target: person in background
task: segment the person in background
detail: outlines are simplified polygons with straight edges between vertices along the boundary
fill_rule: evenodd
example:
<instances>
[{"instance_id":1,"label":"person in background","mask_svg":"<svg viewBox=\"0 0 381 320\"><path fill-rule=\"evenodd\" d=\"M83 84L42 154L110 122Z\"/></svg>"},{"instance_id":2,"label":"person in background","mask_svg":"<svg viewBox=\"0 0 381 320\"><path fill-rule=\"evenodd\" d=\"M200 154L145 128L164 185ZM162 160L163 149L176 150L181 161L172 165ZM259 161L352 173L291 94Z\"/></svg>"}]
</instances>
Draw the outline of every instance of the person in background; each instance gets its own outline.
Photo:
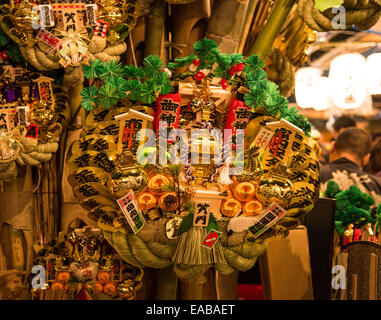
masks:
<instances>
[{"instance_id":1,"label":"person in background","mask_svg":"<svg viewBox=\"0 0 381 320\"><path fill-rule=\"evenodd\" d=\"M348 116L344 115L339 117L334 121L334 122L332 126L332 131L331 131L333 139L336 140L336 139L341 132L345 129L351 127L356 127L356 123L354 119Z\"/></svg>"},{"instance_id":2,"label":"person in background","mask_svg":"<svg viewBox=\"0 0 381 320\"><path fill-rule=\"evenodd\" d=\"M320 160L319 160L322 165L329 163L329 157L330 151L333 147L333 143L336 139L340 132L349 127L356 127L356 123L354 119L348 116L344 115L335 119L332 117L327 121L326 127L330 133L331 133L332 137L330 142L326 143L321 142L321 148L322 150Z\"/></svg>"},{"instance_id":3,"label":"person in background","mask_svg":"<svg viewBox=\"0 0 381 320\"><path fill-rule=\"evenodd\" d=\"M377 177L381 177L381 137L377 137L377 139L372 144L370 156L368 168L369 172Z\"/></svg>"},{"instance_id":4,"label":"person in background","mask_svg":"<svg viewBox=\"0 0 381 320\"><path fill-rule=\"evenodd\" d=\"M368 163L370 157L372 142L370 134L364 130L356 127L350 127L342 130L334 142L330 154L329 164L322 166L320 171L321 185L321 191L326 191L328 180L334 180L339 186L341 190L347 190L352 185L356 185L363 193L369 193L375 200L378 204L381 200L381 179L374 176L363 171L363 167Z\"/></svg>"}]
</instances>

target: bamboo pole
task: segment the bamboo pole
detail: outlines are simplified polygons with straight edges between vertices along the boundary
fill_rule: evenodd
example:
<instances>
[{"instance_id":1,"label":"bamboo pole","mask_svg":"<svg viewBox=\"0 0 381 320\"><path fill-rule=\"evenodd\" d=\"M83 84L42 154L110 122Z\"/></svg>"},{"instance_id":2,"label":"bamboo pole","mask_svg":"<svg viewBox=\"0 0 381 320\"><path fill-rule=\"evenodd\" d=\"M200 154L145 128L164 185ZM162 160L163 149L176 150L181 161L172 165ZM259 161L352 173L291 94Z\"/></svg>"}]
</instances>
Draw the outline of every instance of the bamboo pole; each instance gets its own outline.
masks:
<instances>
[{"instance_id":1,"label":"bamboo pole","mask_svg":"<svg viewBox=\"0 0 381 320\"><path fill-rule=\"evenodd\" d=\"M49 232L52 238L56 237L55 228L56 224L55 222L54 201L54 185L53 172L54 168L53 167L53 163L54 157L51 159L47 166L48 168L48 196L49 200L47 206L48 204L49 210L49 219L50 217L49 226Z\"/></svg>"},{"instance_id":2,"label":"bamboo pole","mask_svg":"<svg viewBox=\"0 0 381 320\"><path fill-rule=\"evenodd\" d=\"M278 0L267 22L259 34L253 46L250 51L250 55L256 54L260 56L261 58L265 58L267 54L271 49L272 45L282 26L287 17L291 10L296 0Z\"/></svg>"},{"instance_id":3,"label":"bamboo pole","mask_svg":"<svg viewBox=\"0 0 381 320\"><path fill-rule=\"evenodd\" d=\"M161 47L164 25L166 10L166 2L163 0L154 0L150 5L150 11L146 18L145 41L145 56L152 55L160 55L161 51Z\"/></svg>"},{"instance_id":4,"label":"bamboo pole","mask_svg":"<svg viewBox=\"0 0 381 320\"><path fill-rule=\"evenodd\" d=\"M57 154L54 154L53 178L54 183L53 186L54 197L53 206L55 217L54 221L55 229L54 228L55 235L58 235L60 222L60 211L59 206L60 208L59 195L59 191L58 183L59 185L57 169L58 170L57 158Z\"/></svg>"},{"instance_id":5,"label":"bamboo pole","mask_svg":"<svg viewBox=\"0 0 381 320\"><path fill-rule=\"evenodd\" d=\"M50 219L49 202L49 168L48 163L43 163L42 166L43 175L42 184L42 207L44 219L45 239L48 241L52 240L52 236L50 232L50 227L51 223Z\"/></svg>"},{"instance_id":6,"label":"bamboo pole","mask_svg":"<svg viewBox=\"0 0 381 320\"><path fill-rule=\"evenodd\" d=\"M243 52L247 37L249 33L251 25L254 15L254 13L258 3L258 0L249 0L249 2L247 10L244 24L244 28L241 35L239 44L237 52L243 54Z\"/></svg>"}]
</instances>

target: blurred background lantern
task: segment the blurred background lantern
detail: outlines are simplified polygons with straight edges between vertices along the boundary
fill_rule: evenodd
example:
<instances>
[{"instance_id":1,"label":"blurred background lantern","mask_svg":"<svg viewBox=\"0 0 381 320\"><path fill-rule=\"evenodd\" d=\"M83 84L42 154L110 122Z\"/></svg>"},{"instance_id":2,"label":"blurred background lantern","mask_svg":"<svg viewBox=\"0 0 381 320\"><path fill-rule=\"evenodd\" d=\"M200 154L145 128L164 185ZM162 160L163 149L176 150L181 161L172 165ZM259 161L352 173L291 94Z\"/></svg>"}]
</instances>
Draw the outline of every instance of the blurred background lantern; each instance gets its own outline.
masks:
<instances>
[{"instance_id":1,"label":"blurred background lantern","mask_svg":"<svg viewBox=\"0 0 381 320\"><path fill-rule=\"evenodd\" d=\"M367 68L368 85L370 94L381 94L381 53L374 53L370 55L369 55L366 62Z\"/></svg>"},{"instance_id":2,"label":"blurred background lantern","mask_svg":"<svg viewBox=\"0 0 381 320\"><path fill-rule=\"evenodd\" d=\"M307 68L302 68L297 71L295 75L295 95L296 101L299 107L304 108L316 108L316 102L314 98L316 94L316 81L320 76L320 69L311 67L305 67Z\"/></svg>"},{"instance_id":3,"label":"blurred background lantern","mask_svg":"<svg viewBox=\"0 0 381 320\"><path fill-rule=\"evenodd\" d=\"M329 77L331 81L332 89L331 96L334 103L338 108L345 110L356 109L362 106L370 96L368 90L368 85L366 69L366 60L364 56L358 53L349 53L347 54L343 54L336 57L331 61L330 68Z\"/></svg>"}]
</instances>

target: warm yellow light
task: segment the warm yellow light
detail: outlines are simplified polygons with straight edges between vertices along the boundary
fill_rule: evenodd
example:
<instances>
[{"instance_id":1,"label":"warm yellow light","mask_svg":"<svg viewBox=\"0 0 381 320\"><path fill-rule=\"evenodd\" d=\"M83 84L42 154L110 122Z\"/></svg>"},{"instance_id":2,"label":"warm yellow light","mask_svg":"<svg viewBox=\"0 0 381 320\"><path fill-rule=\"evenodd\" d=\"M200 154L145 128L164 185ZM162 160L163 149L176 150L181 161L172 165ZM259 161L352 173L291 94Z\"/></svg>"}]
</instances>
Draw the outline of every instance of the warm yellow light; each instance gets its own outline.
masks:
<instances>
[{"instance_id":1,"label":"warm yellow light","mask_svg":"<svg viewBox=\"0 0 381 320\"><path fill-rule=\"evenodd\" d=\"M332 60L330 67L329 77L332 85L331 95L333 103L339 108L346 110L359 108L365 103L366 99L369 95L366 67L366 61L365 57L358 53L350 53L348 54L344 54L337 57Z\"/></svg>"},{"instance_id":2,"label":"warm yellow light","mask_svg":"<svg viewBox=\"0 0 381 320\"><path fill-rule=\"evenodd\" d=\"M320 78L320 70L316 68L309 67L305 68L298 69L295 75L295 95L296 101L299 107L304 108L315 108L316 104L314 97L316 93L316 88L315 84L317 79Z\"/></svg>"},{"instance_id":3,"label":"warm yellow light","mask_svg":"<svg viewBox=\"0 0 381 320\"><path fill-rule=\"evenodd\" d=\"M367 59L367 65L368 85L370 94L381 94L381 53L376 53L369 55Z\"/></svg>"}]
</instances>

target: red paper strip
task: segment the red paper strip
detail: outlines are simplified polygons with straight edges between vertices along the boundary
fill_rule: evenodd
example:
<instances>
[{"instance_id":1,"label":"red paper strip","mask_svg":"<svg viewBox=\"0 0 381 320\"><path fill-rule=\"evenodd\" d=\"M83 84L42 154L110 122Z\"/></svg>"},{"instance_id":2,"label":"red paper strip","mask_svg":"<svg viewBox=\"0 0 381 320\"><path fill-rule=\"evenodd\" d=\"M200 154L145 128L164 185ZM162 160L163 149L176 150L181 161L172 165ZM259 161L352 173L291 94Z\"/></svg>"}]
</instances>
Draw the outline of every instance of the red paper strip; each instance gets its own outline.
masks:
<instances>
[{"instance_id":1,"label":"red paper strip","mask_svg":"<svg viewBox=\"0 0 381 320\"><path fill-rule=\"evenodd\" d=\"M225 129L231 129L233 137L233 147L235 143L236 130L246 130L247 124L251 119L253 114L251 108L247 106L244 102L236 99L237 98L232 98L229 108L225 125Z\"/></svg>"},{"instance_id":2,"label":"red paper strip","mask_svg":"<svg viewBox=\"0 0 381 320\"><path fill-rule=\"evenodd\" d=\"M94 32L94 36L98 36L104 38L105 38L107 31L108 27L108 23L100 20L98 20L95 27Z\"/></svg>"},{"instance_id":3,"label":"red paper strip","mask_svg":"<svg viewBox=\"0 0 381 320\"><path fill-rule=\"evenodd\" d=\"M168 130L169 133L172 129L176 130L178 127L179 118L181 106L181 96L178 92L173 94L168 94L159 96L156 101L157 107L156 116L154 122L156 133L158 133L159 125L160 122L166 122Z\"/></svg>"},{"instance_id":4,"label":"red paper strip","mask_svg":"<svg viewBox=\"0 0 381 320\"><path fill-rule=\"evenodd\" d=\"M38 126L34 124L30 124L27 128L26 134L25 137L27 137L37 139L38 136L39 126Z\"/></svg>"}]
</instances>

